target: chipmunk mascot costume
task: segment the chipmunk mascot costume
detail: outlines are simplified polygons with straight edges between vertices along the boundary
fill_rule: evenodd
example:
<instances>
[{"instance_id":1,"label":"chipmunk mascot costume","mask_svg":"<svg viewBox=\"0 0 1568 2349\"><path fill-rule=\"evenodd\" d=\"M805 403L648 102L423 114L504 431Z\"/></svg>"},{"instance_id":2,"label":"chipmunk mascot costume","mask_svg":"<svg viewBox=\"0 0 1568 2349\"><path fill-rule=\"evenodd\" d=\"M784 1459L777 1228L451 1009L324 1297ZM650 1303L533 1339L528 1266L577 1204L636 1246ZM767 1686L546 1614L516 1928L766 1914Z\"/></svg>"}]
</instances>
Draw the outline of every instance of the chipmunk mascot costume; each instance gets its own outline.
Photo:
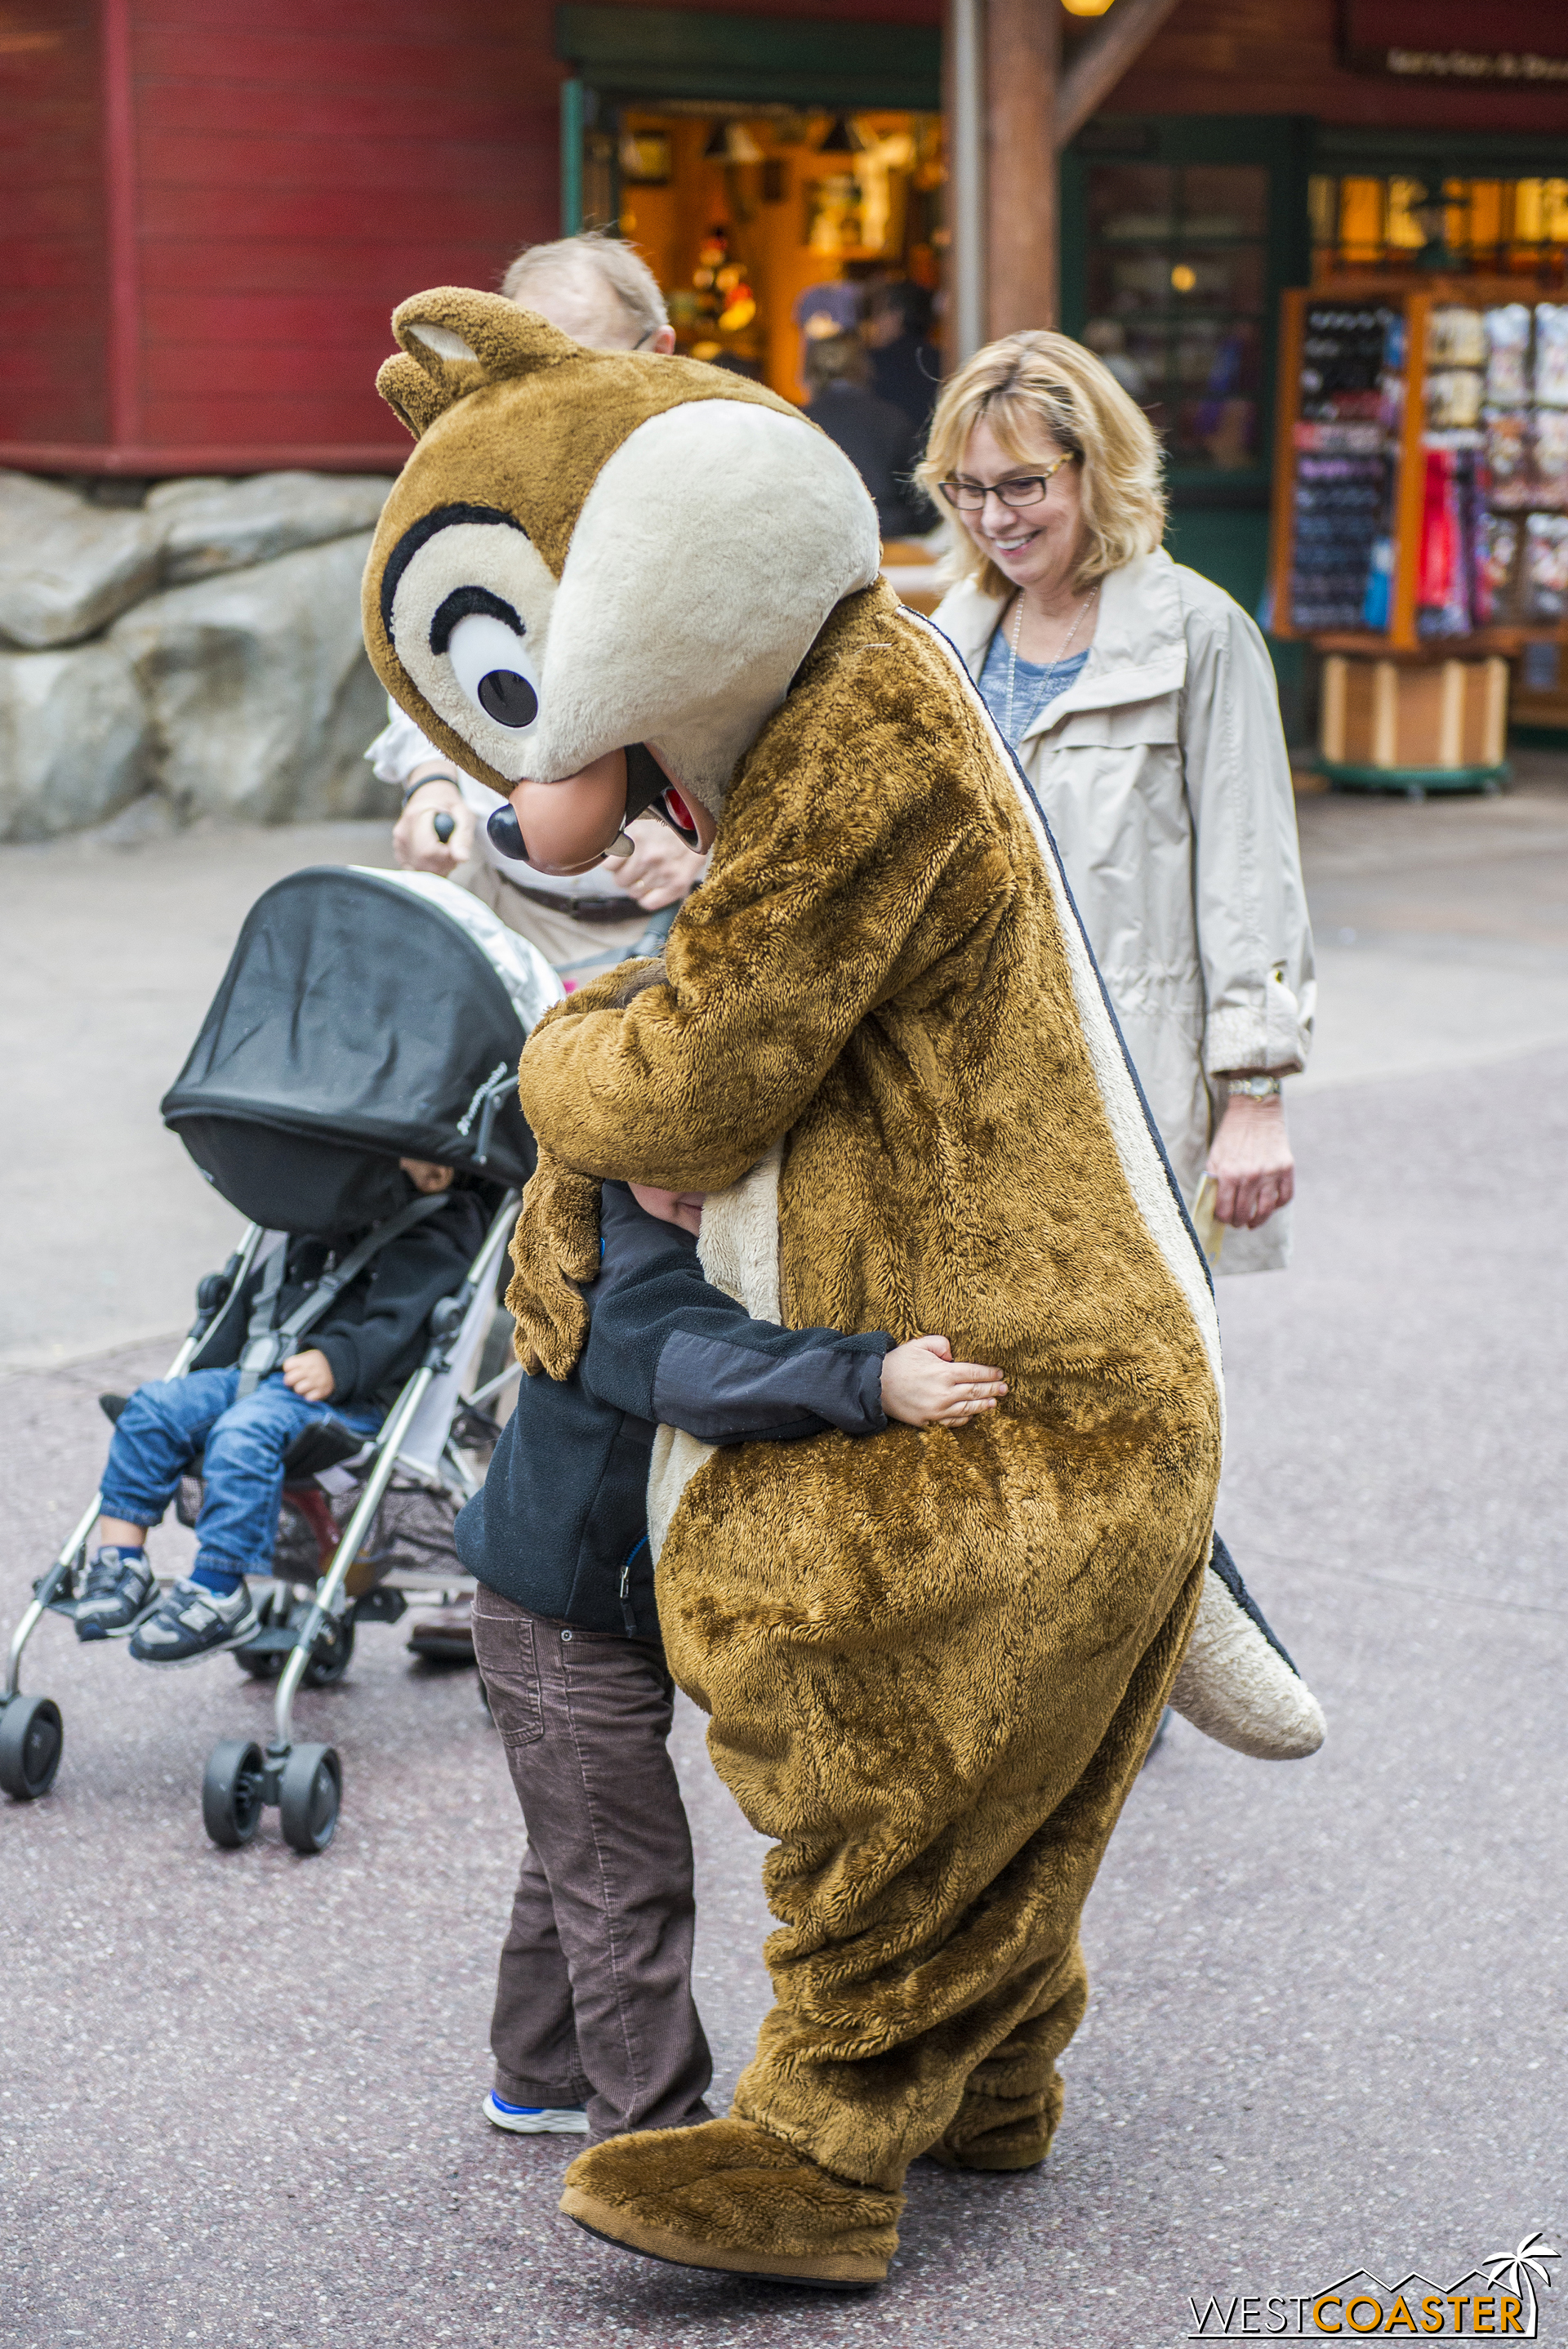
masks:
<instances>
[{"instance_id":1,"label":"chipmunk mascot costume","mask_svg":"<svg viewBox=\"0 0 1568 2349\"><path fill-rule=\"evenodd\" d=\"M571 2165L562 2210L613 2243L696 2268L855 2288L885 2275L911 2160L1016 2171L1046 2156L1062 2104L1056 2063L1087 2004L1078 1921L1102 1852L1169 1700L1241 1751L1285 1756L1317 1744L1322 1716L1212 1539L1222 1428L1218 1331L1205 1266L1149 1119L1040 815L955 653L881 583L875 512L850 462L783 398L699 362L588 350L498 296L445 288L404 303L379 388L418 440L383 515L366 575L366 640L389 693L454 760L510 798L497 840L548 871L583 870L619 848L627 817L651 806L713 852L709 875L676 918L662 962L629 965L579 989L535 1029L521 1061L521 1097L542 1152L517 1233L513 1299L529 1368L565 1376L583 1332L583 1283L596 1272L599 1178L708 1191L700 1252L710 1279L783 1325L949 1336L956 1356L1002 1366L1006 1401L969 1425L713 1448L662 1429L648 1499L661 1623L675 1679L711 1717L711 1759L769 1853L771 2010L727 2119L602 2142Z\"/></svg>"}]
</instances>

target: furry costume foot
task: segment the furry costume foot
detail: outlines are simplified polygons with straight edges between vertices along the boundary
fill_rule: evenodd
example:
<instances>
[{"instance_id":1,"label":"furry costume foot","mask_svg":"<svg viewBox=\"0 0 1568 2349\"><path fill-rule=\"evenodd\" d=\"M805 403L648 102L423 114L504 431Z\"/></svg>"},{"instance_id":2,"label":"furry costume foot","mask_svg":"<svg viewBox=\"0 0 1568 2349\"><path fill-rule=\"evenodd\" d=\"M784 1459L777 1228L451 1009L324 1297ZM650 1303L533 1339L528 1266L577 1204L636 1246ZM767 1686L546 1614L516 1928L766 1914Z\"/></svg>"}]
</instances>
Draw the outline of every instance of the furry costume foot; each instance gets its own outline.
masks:
<instances>
[{"instance_id":1,"label":"furry costume foot","mask_svg":"<svg viewBox=\"0 0 1568 2349\"><path fill-rule=\"evenodd\" d=\"M612 2243L670 2262L704 2270L840 2289L869 2288L883 2280L897 2242L896 2226L903 2197L833 2177L756 2123L721 2118L689 2128L635 2133L607 2140L579 2157L568 2169L560 2209L589 2231Z\"/></svg>"},{"instance_id":2,"label":"furry costume foot","mask_svg":"<svg viewBox=\"0 0 1568 2349\"><path fill-rule=\"evenodd\" d=\"M1065 2089L1052 2058L1081 2016L1087 1997L1087 1978L1078 1959L1075 1982L1067 1998L1029 2022L970 2075L958 2109L942 2137L927 2148L927 2158L949 2168L995 2173L1021 2171L1037 2167L1047 2157L1063 2109Z\"/></svg>"},{"instance_id":3,"label":"furry costume foot","mask_svg":"<svg viewBox=\"0 0 1568 2349\"><path fill-rule=\"evenodd\" d=\"M927 2148L927 2158L948 2168L990 2172L1022 2171L1038 2167L1049 2153L1062 2101L1059 2086L1054 2099L1055 2110L1041 2111L1036 2099L1005 2099L968 2095L944 2137Z\"/></svg>"}]
</instances>

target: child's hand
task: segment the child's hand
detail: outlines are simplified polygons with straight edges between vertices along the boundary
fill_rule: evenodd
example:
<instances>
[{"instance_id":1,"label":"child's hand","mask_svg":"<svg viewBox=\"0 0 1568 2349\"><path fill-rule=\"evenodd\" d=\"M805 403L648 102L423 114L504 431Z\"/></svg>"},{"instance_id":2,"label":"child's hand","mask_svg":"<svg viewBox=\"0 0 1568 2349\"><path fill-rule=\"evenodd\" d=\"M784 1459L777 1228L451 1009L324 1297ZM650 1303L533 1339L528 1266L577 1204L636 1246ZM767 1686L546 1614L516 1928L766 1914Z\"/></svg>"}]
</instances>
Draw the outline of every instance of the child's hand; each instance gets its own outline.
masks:
<instances>
[{"instance_id":1,"label":"child's hand","mask_svg":"<svg viewBox=\"0 0 1568 2349\"><path fill-rule=\"evenodd\" d=\"M963 1426L979 1413L992 1411L1007 1389L999 1371L989 1366L952 1362L950 1342L943 1336L926 1335L892 1349L883 1359L881 1398L883 1413L891 1419L916 1426L930 1424Z\"/></svg>"},{"instance_id":2,"label":"child's hand","mask_svg":"<svg viewBox=\"0 0 1568 2349\"><path fill-rule=\"evenodd\" d=\"M310 1349L286 1358L281 1369L285 1385L303 1399L318 1402L327 1402L334 1393L335 1381L330 1361L319 1349Z\"/></svg>"}]
</instances>

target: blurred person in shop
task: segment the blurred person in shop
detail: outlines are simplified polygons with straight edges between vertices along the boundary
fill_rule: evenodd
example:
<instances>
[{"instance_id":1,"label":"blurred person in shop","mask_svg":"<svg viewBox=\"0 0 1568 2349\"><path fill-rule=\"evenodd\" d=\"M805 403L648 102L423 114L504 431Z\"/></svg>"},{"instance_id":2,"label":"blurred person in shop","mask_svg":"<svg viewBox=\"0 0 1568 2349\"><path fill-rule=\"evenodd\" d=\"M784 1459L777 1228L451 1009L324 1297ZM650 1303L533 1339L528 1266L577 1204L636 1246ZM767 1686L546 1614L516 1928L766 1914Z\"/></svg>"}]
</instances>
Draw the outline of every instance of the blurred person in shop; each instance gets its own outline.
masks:
<instances>
[{"instance_id":1,"label":"blurred person in shop","mask_svg":"<svg viewBox=\"0 0 1568 2349\"><path fill-rule=\"evenodd\" d=\"M508 802L461 770L389 703L389 723L366 753L378 778L399 787L404 805L392 836L398 865L447 877L480 899L512 930L530 941L570 986L624 959L641 945L657 951L656 935L699 878L706 864L656 818L639 819L627 828L634 845L632 856L575 878L561 879L500 855L485 829L487 816ZM595 232L527 248L510 264L501 293L590 347L668 355L676 342L657 282L643 259L627 243ZM474 1656L468 1599L415 1619L409 1646L428 1660L471 1663Z\"/></svg>"},{"instance_id":2,"label":"blurred person in shop","mask_svg":"<svg viewBox=\"0 0 1568 2349\"><path fill-rule=\"evenodd\" d=\"M805 412L853 462L874 502L883 542L918 534L932 528L934 517L910 479L919 455L920 435L908 415L871 389L871 356L858 333L819 337L808 342L804 368L810 397Z\"/></svg>"},{"instance_id":3,"label":"blurred person in shop","mask_svg":"<svg viewBox=\"0 0 1568 2349\"><path fill-rule=\"evenodd\" d=\"M888 278L873 282L866 290L862 336L871 357L871 388L880 398L900 409L911 421L922 441L931 420L940 388L941 353L931 336L932 298L924 289L906 279Z\"/></svg>"}]
</instances>

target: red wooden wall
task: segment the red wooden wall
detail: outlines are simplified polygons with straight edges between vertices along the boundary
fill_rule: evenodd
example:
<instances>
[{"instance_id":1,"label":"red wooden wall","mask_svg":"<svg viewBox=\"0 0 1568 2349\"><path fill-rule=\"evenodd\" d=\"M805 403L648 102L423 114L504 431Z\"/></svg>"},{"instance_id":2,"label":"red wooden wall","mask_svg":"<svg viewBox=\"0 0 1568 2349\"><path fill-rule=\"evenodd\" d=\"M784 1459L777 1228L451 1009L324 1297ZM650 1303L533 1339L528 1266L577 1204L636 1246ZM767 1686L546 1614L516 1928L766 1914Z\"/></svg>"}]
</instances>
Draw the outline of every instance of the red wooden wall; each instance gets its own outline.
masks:
<instances>
[{"instance_id":1,"label":"red wooden wall","mask_svg":"<svg viewBox=\"0 0 1568 2349\"><path fill-rule=\"evenodd\" d=\"M7 214L0 254L6 314L21 313L0 340L0 464L131 473L397 465L408 441L373 390L393 305L423 285L448 281L492 286L520 244L556 232L558 85L545 0L25 0L0 28L0 84L19 135L1 125ZM11 26L23 21L39 45L20 48Z\"/></svg>"},{"instance_id":2,"label":"red wooden wall","mask_svg":"<svg viewBox=\"0 0 1568 2349\"><path fill-rule=\"evenodd\" d=\"M98 44L92 0L21 0L0 16L0 439L67 440L90 446L101 443L108 430L104 197L98 107Z\"/></svg>"}]
</instances>

